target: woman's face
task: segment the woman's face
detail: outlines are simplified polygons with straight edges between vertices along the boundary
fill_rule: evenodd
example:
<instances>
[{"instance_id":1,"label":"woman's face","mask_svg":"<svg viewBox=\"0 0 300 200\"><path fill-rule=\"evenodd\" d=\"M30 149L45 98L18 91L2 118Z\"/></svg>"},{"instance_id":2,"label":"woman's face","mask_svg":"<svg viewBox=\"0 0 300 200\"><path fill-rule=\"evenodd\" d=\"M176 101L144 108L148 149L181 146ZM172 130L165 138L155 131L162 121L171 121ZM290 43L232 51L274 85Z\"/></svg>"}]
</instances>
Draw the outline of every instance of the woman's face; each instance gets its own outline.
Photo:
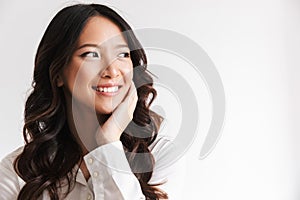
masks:
<instances>
[{"instance_id":1,"label":"woman's face","mask_svg":"<svg viewBox=\"0 0 300 200\"><path fill-rule=\"evenodd\" d=\"M78 45L72 56L70 63L63 69L58 79L57 86L63 86L67 102L68 103L72 103L83 108L88 108L94 111L98 114L109 114L119 105L126 95L131 83L133 75L133 65L130 56L130 51L125 40L122 35L118 26L108 19L100 16L96 16L89 19L79 38Z\"/></svg>"}]
</instances>

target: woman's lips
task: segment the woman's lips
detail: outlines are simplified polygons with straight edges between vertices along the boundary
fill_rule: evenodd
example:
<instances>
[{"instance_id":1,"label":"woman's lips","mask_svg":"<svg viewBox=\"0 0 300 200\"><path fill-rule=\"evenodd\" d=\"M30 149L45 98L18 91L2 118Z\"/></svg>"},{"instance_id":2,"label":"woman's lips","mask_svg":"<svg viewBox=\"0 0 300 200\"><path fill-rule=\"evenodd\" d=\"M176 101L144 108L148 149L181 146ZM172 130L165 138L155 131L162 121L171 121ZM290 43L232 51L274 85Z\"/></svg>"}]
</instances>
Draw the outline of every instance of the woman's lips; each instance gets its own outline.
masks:
<instances>
[{"instance_id":1,"label":"woman's lips","mask_svg":"<svg viewBox=\"0 0 300 200\"><path fill-rule=\"evenodd\" d=\"M92 86L92 89L96 91L96 93L104 96L114 96L118 94L119 90L122 86L121 85L109 84L101 84L103 85Z\"/></svg>"}]
</instances>

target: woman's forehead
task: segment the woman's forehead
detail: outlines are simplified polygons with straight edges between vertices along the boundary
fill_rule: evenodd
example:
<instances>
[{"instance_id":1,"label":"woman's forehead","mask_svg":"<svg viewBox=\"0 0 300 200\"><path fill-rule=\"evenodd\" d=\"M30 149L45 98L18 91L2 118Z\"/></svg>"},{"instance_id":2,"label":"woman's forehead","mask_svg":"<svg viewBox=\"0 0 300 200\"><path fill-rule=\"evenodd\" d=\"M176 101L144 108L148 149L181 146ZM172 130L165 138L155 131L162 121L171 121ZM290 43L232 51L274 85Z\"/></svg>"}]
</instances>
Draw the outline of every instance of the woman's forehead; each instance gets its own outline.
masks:
<instances>
[{"instance_id":1,"label":"woman's forehead","mask_svg":"<svg viewBox=\"0 0 300 200\"><path fill-rule=\"evenodd\" d=\"M79 46L85 44L92 44L103 45L104 43L108 43L111 45L122 43L127 43L122 35L122 32L120 28L108 18L101 16L90 17L81 34L80 35L78 44Z\"/></svg>"}]
</instances>

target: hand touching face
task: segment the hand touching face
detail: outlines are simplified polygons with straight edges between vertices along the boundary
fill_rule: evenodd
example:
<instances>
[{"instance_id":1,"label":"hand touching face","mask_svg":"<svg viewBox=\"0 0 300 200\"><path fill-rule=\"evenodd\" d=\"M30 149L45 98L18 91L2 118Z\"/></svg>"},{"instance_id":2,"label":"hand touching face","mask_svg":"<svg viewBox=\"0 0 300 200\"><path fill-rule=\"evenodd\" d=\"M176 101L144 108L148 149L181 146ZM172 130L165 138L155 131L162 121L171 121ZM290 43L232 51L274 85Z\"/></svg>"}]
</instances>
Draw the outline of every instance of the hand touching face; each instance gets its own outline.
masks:
<instances>
[{"instance_id":1,"label":"hand touching face","mask_svg":"<svg viewBox=\"0 0 300 200\"><path fill-rule=\"evenodd\" d=\"M123 101L119 104L112 114L104 124L97 129L95 136L95 139L98 146L102 145L119 140L121 135L130 122L133 118L133 113L135 109L138 98L135 85L134 86L134 82L132 82L128 92L125 97Z\"/></svg>"}]
</instances>

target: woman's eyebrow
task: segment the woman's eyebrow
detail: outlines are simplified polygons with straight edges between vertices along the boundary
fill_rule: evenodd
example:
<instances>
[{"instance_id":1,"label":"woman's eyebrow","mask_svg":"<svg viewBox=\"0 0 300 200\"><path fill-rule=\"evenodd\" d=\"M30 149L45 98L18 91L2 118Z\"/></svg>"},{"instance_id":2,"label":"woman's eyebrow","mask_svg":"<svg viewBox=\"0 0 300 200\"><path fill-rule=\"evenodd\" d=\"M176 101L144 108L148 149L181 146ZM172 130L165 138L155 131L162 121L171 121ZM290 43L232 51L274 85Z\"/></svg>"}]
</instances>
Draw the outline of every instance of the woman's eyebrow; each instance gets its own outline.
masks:
<instances>
[{"instance_id":1,"label":"woman's eyebrow","mask_svg":"<svg viewBox=\"0 0 300 200\"><path fill-rule=\"evenodd\" d=\"M118 44L115 46L113 47L117 49L120 48L125 48L123 47L128 48L129 48L127 44L123 43L122 44Z\"/></svg>"},{"instance_id":2,"label":"woman's eyebrow","mask_svg":"<svg viewBox=\"0 0 300 200\"><path fill-rule=\"evenodd\" d=\"M81 49L85 47L95 47L100 49L100 46L96 44L93 44L87 43L85 44L84 44L78 47L77 50Z\"/></svg>"},{"instance_id":3,"label":"woman's eyebrow","mask_svg":"<svg viewBox=\"0 0 300 200\"><path fill-rule=\"evenodd\" d=\"M85 47L95 47L99 49L100 49L100 45L89 43L85 43L87 44L84 44L78 47L77 50L81 49ZM127 44L125 43L121 43L114 46L115 49L121 48L125 48L123 47L129 48Z\"/></svg>"}]
</instances>

